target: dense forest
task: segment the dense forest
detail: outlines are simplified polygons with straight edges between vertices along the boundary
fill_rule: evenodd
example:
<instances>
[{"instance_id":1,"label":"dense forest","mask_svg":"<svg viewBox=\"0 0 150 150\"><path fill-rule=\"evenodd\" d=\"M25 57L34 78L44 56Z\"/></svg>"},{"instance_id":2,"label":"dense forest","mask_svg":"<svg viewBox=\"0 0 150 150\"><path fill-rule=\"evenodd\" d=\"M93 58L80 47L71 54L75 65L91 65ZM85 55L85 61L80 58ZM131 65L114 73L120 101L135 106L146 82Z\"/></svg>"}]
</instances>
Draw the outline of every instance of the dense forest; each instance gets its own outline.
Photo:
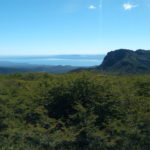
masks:
<instances>
[{"instance_id":1,"label":"dense forest","mask_svg":"<svg viewBox=\"0 0 150 150\"><path fill-rule=\"evenodd\" d=\"M33 73L0 75L0 150L149 150L150 148L150 75L145 75L123 76L99 74L88 72L81 72L79 73L70 73L63 75L54 75L46 73Z\"/></svg>"}]
</instances>

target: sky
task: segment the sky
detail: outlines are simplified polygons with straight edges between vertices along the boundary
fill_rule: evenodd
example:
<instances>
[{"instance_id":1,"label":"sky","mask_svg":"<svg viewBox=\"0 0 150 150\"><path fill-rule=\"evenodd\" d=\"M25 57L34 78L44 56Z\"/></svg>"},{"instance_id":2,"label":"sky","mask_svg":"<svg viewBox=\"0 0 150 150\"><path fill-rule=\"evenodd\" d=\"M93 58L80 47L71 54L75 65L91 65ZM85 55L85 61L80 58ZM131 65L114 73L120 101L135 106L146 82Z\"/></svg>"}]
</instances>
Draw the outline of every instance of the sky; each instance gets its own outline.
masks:
<instances>
[{"instance_id":1,"label":"sky","mask_svg":"<svg viewBox=\"0 0 150 150\"><path fill-rule=\"evenodd\" d=\"M61 54L104 54L112 50L123 48L136 50L137 49L150 49L150 0L0 0L0 55L38 55Z\"/></svg>"}]
</instances>

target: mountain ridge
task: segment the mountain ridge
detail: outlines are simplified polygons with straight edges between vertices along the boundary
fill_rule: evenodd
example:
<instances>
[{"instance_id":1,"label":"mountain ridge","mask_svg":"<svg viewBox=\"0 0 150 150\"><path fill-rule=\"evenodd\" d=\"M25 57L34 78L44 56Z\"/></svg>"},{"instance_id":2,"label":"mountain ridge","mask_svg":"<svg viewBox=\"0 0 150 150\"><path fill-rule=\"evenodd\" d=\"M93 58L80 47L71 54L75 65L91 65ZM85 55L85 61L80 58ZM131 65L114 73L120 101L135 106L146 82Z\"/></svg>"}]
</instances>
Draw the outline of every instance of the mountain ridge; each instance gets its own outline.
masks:
<instances>
[{"instance_id":1,"label":"mountain ridge","mask_svg":"<svg viewBox=\"0 0 150 150\"><path fill-rule=\"evenodd\" d=\"M103 61L102 64L95 68L93 69L98 72L112 73L127 74L146 73L150 73L150 50L147 50L139 49L135 51L127 49L119 49L114 51L108 52Z\"/></svg>"}]
</instances>

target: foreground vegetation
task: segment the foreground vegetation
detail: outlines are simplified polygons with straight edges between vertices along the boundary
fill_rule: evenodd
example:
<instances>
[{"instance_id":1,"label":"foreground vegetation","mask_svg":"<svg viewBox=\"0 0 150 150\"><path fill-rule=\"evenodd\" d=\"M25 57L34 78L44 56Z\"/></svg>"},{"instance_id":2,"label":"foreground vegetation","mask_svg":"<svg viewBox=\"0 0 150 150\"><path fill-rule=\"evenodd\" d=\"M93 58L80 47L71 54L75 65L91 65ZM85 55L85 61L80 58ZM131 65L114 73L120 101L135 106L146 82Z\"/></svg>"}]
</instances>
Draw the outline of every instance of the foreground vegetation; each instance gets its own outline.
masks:
<instances>
[{"instance_id":1,"label":"foreground vegetation","mask_svg":"<svg viewBox=\"0 0 150 150\"><path fill-rule=\"evenodd\" d=\"M94 74L87 72L83 72L79 73L75 73L63 75L39 74L38 73L20 74L0 75L0 150L149 150L150 148L150 75L130 76L111 76L98 74Z\"/></svg>"}]
</instances>

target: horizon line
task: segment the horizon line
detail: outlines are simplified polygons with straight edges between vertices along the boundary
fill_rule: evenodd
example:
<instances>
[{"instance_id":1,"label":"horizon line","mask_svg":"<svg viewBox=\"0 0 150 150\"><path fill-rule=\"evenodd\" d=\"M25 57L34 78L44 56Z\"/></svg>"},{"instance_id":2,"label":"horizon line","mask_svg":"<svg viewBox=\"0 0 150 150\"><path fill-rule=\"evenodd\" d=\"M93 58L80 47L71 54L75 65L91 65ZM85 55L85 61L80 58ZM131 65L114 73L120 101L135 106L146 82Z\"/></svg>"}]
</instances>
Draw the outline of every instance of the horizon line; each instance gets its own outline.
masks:
<instances>
[{"instance_id":1,"label":"horizon line","mask_svg":"<svg viewBox=\"0 0 150 150\"><path fill-rule=\"evenodd\" d=\"M83 54L77 53L71 54L67 53L69 54L0 54L0 58L2 56L51 56L58 55L56 56L61 55L105 55L108 53L93 53L89 54L88 52L88 54L84 53L86 54L82 53Z\"/></svg>"}]
</instances>

